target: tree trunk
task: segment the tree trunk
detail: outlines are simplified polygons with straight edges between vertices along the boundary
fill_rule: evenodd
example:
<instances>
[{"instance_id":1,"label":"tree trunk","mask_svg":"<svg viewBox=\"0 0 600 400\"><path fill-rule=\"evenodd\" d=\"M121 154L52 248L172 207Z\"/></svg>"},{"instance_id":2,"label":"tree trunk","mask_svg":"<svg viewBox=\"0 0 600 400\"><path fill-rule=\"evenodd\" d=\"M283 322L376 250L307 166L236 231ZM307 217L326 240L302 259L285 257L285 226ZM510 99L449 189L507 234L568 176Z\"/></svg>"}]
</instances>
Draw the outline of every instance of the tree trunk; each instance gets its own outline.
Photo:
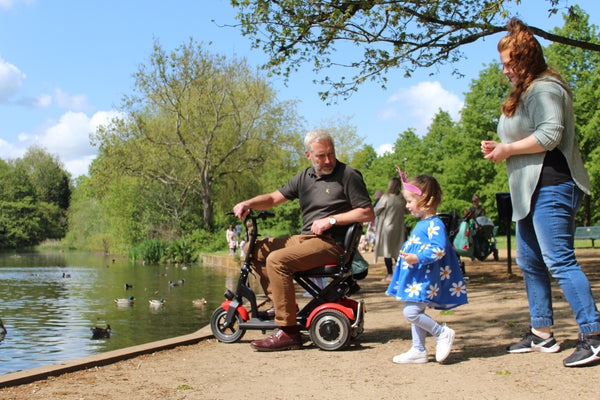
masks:
<instances>
[{"instance_id":1,"label":"tree trunk","mask_svg":"<svg viewBox=\"0 0 600 400\"><path fill-rule=\"evenodd\" d=\"M584 220L584 226L590 226L590 207L591 199L589 195L585 194L583 198L583 202Z\"/></svg>"}]
</instances>

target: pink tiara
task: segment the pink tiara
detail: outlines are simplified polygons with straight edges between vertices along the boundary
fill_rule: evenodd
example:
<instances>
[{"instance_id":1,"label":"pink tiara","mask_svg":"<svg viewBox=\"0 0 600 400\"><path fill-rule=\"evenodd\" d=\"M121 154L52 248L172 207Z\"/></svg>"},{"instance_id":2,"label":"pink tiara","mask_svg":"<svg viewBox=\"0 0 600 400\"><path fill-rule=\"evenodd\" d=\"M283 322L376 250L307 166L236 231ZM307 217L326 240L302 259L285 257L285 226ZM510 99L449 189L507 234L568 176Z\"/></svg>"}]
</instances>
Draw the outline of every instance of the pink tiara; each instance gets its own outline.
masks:
<instances>
[{"instance_id":1,"label":"pink tiara","mask_svg":"<svg viewBox=\"0 0 600 400\"><path fill-rule=\"evenodd\" d=\"M411 184L407 183L407 173L405 172L403 173L401 169L396 164L396 168L400 176L405 190L415 193L420 196L422 195L422 190L417 187Z\"/></svg>"}]
</instances>

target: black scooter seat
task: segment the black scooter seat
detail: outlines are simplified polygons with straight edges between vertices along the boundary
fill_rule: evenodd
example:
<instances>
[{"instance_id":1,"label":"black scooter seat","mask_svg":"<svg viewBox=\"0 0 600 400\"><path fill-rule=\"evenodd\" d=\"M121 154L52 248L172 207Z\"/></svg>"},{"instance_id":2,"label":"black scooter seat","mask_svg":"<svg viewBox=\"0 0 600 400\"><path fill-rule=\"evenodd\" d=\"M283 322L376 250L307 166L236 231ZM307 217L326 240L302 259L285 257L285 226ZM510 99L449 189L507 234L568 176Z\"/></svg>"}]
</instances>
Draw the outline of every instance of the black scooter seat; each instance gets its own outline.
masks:
<instances>
[{"instance_id":1,"label":"black scooter seat","mask_svg":"<svg viewBox=\"0 0 600 400\"><path fill-rule=\"evenodd\" d=\"M317 267L309 270L296 272L295 271L294 276L301 277L320 277L333 276L339 273L342 268L338 265L327 265L325 266Z\"/></svg>"}]
</instances>

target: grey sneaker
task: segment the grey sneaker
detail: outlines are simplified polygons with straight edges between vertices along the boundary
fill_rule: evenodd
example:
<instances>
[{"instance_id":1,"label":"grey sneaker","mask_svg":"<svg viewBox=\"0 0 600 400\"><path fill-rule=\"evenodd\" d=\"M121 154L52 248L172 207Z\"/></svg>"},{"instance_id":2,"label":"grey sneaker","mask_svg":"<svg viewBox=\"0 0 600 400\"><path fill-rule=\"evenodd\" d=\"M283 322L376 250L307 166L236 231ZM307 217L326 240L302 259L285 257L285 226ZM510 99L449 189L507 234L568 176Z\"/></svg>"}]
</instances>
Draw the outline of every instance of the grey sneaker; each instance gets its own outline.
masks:
<instances>
[{"instance_id":1,"label":"grey sneaker","mask_svg":"<svg viewBox=\"0 0 600 400\"><path fill-rule=\"evenodd\" d=\"M563 360L564 366L569 367L583 366L594 362L595 361L600 360L600 335L592 335L580 333L576 349L570 356Z\"/></svg>"},{"instance_id":2,"label":"grey sneaker","mask_svg":"<svg viewBox=\"0 0 600 400\"><path fill-rule=\"evenodd\" d=\"M507 352L512 353L520 353L537 351L545 353L551 353L558 352L560 348L553 336L553 334L547 339L543 339L532 332L530 327L528 332L524 335L520 341L516 343L511 345L507 348Z\"/></svg>"}]
</instances>

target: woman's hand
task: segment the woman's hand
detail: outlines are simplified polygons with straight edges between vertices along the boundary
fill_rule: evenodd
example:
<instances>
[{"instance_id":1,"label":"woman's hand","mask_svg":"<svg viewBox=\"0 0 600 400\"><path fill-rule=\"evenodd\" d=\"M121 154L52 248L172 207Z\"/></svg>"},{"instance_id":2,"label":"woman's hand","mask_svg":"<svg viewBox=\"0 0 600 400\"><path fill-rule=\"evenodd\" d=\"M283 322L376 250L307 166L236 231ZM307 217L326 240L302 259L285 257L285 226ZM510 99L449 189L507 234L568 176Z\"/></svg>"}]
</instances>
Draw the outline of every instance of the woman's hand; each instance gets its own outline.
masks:
<instances>
[{"instance_id":1,"label":"woman's hand","mask_svg":"<svg viewBox=\"0 0 600 400\"><path fill-rule=\"evenodd\" d=\"M509 145L503 143L499 143L495 141L481 141L481 149L483 154L485 158L496 163L504 160L510 157L509 149Z\"/></svg>"},{"instance_id":2,"label":"woman's hand","mask_svg":"<svg viewBox=\"0 0 600 400\"><path fill-rule=\"evenodd\" d=\"M498 162L503 161L510 157L516 155L541 153L547 150L539 144L534 134L532 134L522 139L511 143L501 143L493 141L481 141L481 148L485 158L494 162Z\"/></svg>"}]
</instances>

